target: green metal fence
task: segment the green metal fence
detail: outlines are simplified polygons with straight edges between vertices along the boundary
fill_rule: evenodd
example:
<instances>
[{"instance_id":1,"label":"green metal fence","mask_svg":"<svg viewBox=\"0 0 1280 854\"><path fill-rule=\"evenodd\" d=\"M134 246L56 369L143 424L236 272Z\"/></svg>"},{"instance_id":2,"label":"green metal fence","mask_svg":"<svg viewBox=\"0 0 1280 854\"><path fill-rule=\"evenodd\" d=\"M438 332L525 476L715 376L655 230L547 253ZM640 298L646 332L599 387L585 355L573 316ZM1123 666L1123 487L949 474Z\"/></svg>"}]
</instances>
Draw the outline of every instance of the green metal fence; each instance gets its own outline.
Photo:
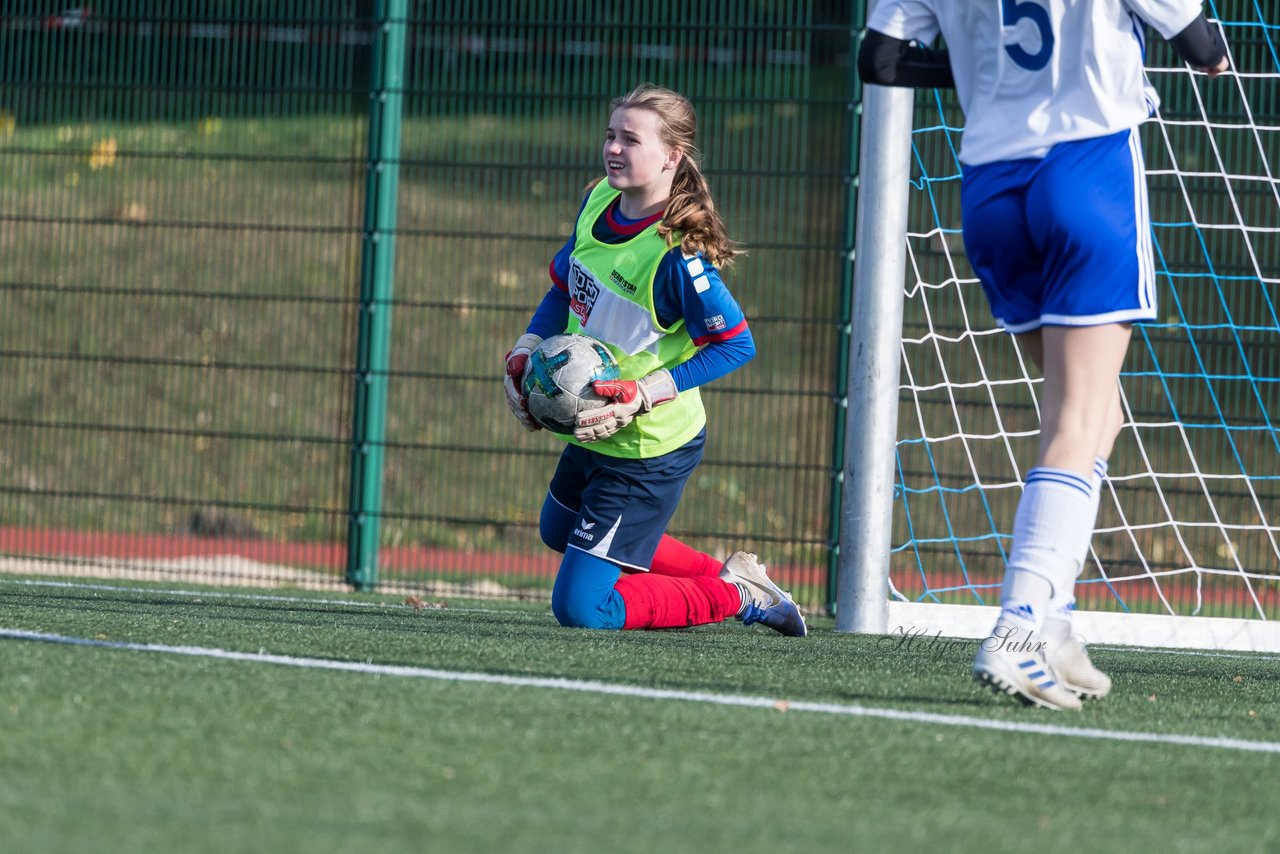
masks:
<instances>
[{"instance_id":1,"label":"green metal fence","mask_svg":"<svg viewBox=\"0 0 1280 854\"><path fill-rule=\"evenodd\" d=\"M503 357L548 285L547 263L566 237L584 184L599 173L599 141L609 99L645 79L683 90L699 108L706 172L732 234L751 251L727 280L750 318L760 354L751 365L708 388L708 457L690 483L671 532L708 551L757 550L810 607L828 602L847 337L856 83L849 59L862 4L819 2L614 3L387 0L383 2L117 2L76 10L56 3L10 3L0 17L0 570L243 584L339 585L500 595L547 595L556 562L537 539L537 513L559 449L546 434L525 435L507 414L498 383Z\"/></svg>"},{"instance_id":2,"label":"green metal fence","mask_svg":"<svg viewBox=\"0 0 1280 854\"><path fill-rule=\"evenodd\" d=\"M520 432L504 408L498 381L502 358L547 286L546 265L567 234L583 185L596 175L607 100L646 79L685 91L699 108L706 171L731 232L751 253L728 277L751 322L761 355L707 390L710 446L673 523L673 533L713 553L755 549L810 608L832 602L844 418L859 91L850 61L863 3L718 0L709 3L413 0L114 0L77 8L54 2L10 2L0 12L0 572L339 587L546 596L556 561L537 540L536 515L559 449L551 438ZM1104 502L1094 588L1175 571L1186 607L1199 607L1204 567L1241 565L1274 598L1276 455L1275 309L1276 15L1273 7L1237 0L1208 7L1222 21L1242 75L1198 87L1157 38L1150 46L1166 122L1145 127L1165 306L1178 311L1145 330L1127 374L1135 421L1161 425L1141 441L1149 470L1123 468L1136 450L1118 455L1115 508ZM959 246L954 99L917 92L907 341L901 431L894 582L914 598L983 596L998 584L1011 497L1036 424L1030 382L1004 336L969 336L969 319L987 314ZM949 435L998 436L992 461ZM1220 613L1256 613L1253 592Z\"/></svg>"}]
</instances>

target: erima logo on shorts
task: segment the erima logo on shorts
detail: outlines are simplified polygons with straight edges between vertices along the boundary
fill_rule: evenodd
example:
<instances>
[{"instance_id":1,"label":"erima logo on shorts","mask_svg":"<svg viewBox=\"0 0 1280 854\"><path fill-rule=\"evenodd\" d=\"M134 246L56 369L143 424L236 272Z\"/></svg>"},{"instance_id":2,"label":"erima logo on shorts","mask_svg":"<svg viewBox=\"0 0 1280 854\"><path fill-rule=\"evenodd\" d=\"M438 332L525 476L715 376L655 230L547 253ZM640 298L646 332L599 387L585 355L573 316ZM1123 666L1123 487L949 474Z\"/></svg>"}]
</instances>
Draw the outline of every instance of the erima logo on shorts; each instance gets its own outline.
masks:
<instances>
[{"instance_id":1,"label":"erima logo on shorts","mask_svg":"<svg viewBox=\"0 0 1280 854\"><path fill-rule=\"evenodd\" d=\"M587 533L580 529L575 528L573 532L574 536L581 538L589 542L593 542L594 538L592 534Z\"/></svg>"}]
</instances>

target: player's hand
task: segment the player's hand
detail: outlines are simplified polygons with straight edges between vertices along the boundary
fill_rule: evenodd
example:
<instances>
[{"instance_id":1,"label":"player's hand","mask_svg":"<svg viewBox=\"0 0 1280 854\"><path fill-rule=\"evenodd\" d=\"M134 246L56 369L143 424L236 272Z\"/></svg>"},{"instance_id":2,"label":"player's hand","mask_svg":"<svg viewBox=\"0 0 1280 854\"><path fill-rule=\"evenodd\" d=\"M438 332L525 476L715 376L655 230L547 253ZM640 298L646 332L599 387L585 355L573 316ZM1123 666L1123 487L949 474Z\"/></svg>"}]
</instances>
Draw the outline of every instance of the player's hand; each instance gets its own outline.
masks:
<instances>
[{"instance_id":1,"label":"player's hand","mask_svg":"<svg viewBox=\"0 0 1280 854\"><path fill-rule=\"evenodd\" d=\"M523 379L531 353L542 343L542 338L529 332L520 337L506 357L505 371L503 382L507 402L512 412L524 428L531 432L542 429L528 412L527 400L522 391Z\"/></svg>"},{"instance_id":2,"label":"player's hand","mask_svg":"<svg viewBox=\"0 0 1280 854\"><path fill-rule=\"evenodd\" d=\"M611 400L607 405L578 412L574 434L575 438L582 442L596 441L609 437L632 422L638 413L651 411L655 406L674 400L678 393L674 381L669 371L661 369L638 380L599 380L592 383L593 390L598 394Z\"/></svg>"}]
</instances>

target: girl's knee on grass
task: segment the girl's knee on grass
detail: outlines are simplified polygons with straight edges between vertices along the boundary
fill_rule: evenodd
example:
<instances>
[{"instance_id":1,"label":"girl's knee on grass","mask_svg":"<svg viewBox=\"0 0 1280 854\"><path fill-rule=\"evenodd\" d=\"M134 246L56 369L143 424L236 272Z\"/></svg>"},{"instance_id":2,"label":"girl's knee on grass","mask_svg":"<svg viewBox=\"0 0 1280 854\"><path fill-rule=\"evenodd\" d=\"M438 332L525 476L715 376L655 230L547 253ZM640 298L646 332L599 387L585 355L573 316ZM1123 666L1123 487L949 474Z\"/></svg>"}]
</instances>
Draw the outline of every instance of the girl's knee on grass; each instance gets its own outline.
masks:
<instances>
[{"instance_id":1,"label":"girl's knee on grass","mask_svg":"<svg viewBox=\"0 0 1280 854\"><path fill-rule=\"evenodd\" d=\"M625 606L621 596L614 587L620 575L620 568L615 564L576 548L568 548L561 566L552 592L552 611L560 625L566 627L621 630L625 622Z\"/></svg>"}]
</instances>

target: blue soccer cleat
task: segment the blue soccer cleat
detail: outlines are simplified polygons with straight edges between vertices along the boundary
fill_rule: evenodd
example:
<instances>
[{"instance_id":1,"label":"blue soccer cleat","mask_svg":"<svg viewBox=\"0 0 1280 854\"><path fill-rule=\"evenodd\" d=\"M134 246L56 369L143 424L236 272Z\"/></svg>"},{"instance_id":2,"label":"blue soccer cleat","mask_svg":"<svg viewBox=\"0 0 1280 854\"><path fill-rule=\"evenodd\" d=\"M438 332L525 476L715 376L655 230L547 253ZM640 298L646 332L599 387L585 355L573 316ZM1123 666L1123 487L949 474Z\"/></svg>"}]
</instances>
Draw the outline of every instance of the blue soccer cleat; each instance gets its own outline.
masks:
<instances>
[{"instance_id":1,"label":"blue soccer cleat","mask_svg":"<svg viewBox=\"0 0 1280 854\"><path fill-rule=\"evenodd\" d=\"M760 564L756 555L744 552L735 552L724 564L719 574L721 580L737 585L742 594L743 606L736 617L746 625L760 623L784 635L798 637L807 636L807 626L799 609L788 593L780 589L768 576L765 567Z\"/></svg>"}]
</instances>

